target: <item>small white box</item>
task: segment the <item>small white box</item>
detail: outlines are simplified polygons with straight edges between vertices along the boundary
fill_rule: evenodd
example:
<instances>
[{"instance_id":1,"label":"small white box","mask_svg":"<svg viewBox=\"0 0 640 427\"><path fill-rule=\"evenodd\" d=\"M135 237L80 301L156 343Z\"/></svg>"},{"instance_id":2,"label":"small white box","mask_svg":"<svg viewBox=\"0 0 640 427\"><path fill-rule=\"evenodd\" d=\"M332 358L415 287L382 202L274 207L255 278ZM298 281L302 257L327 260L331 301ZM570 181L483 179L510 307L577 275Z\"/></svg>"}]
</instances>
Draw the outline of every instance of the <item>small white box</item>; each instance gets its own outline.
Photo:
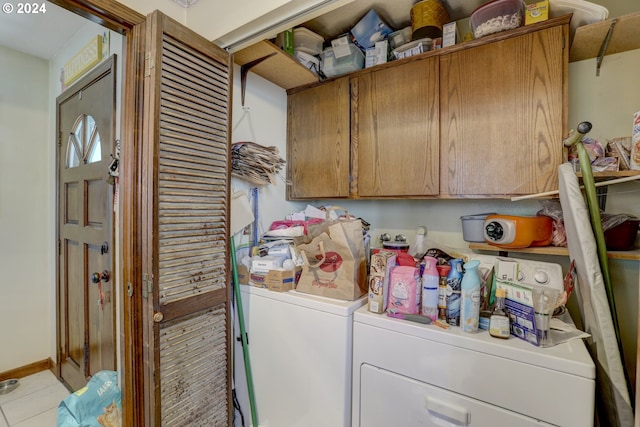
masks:
<instances>
[{"instance_id":1,"label":"small white box","mask_svg":"<svg viewBox=\"0 0 640 427\"><path fill-rule=\"evenodd\" d=\"M455 45L457 41L457 26L455 21L443 25L442 48Z\"/></svg>"},{"instance_id":2,"label":"small white box","mask_svg":"<svg viewBox=\"0 0 640 427\"><path fill-rule=\"evenodd\" d=\"M387 40L375 42L375 46L366 50L365 69L379 64L387 63L388 49L389 44Z\"/></svg>"}]
</instances>

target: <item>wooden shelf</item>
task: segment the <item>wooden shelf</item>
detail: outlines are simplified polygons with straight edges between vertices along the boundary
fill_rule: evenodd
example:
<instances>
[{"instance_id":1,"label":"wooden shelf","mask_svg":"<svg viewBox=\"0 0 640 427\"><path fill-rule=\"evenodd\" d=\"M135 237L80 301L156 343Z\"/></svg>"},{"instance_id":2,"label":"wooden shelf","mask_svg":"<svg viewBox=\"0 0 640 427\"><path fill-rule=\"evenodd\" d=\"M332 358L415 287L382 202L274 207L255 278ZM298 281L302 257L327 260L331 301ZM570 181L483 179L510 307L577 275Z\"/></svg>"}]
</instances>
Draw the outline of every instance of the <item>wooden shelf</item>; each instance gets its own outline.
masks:
<instances>
[{"instance_id":1,"label":"wooden shelf","mask_svg":"<svg viewBox=\"0 0 640 427\"><path fill-rule=\"evenodd\" d=\"M615 25L605 54L612 54L619 53L640 48L640 11L596 23L582 26L577 28L570 50L569 61L573 62L597 57L611 25L613 19L618 20Z\"/></svg>"},{"instance_id":2,"label":"wooden shelf","mask_svg":"<svg viewBox=\"0 0 640 427\"><path fill-rule=\"evenodd\" d=\"M636 170L626 170L624 171L600 172L593 172L594 179L598 180L613 179L640 175L640 171ZM576 172L576 174L580 179L582 176L581 172Z\"/></svg>"},{"instance_id":3,"label":"wooden shelf","mask_svg":"<svg viewBox=\"0 0 640 427\"><path fill-rule=\"evenodd\" d=\"M502 248L484 243L469 243L469 248L473 250L478 250L496 252L505 252L524 253L540 255L565 256L569 256L569 250L565 247L557 247L553 246L541 247L533 247L516 249L508 248ZM609 251L608 255L610 259L616 259L640 261L640 248L629 251Z\"/></svg>"},{"instance_id":4,"label":"wooden shelf","mask_svg":"<svg viewBox=\"0 0 640 427\"><path fill-rule=\"evenodd\" d=\"M256 59L269 55L276 51L276 55L264 61L250 69L250 71L285 89L290 89L296 87L318 82L318 78L310 71L276 45L268 41L262 41L253 45L234 53L233 59L235 63L241 66Z\"/></svg>"}]
</instances>

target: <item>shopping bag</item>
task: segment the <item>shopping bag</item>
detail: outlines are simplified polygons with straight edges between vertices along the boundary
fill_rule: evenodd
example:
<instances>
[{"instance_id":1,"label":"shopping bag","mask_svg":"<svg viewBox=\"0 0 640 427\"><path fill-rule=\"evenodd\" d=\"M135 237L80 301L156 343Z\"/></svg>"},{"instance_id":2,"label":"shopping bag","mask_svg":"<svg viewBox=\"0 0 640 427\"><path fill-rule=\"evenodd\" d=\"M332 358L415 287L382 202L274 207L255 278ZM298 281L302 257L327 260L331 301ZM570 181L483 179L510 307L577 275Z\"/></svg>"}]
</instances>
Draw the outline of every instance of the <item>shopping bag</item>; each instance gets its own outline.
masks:
<instances>
[{"instance_id":1,"label":"shopping bag","mask_svg":"<svg viewBox=\"0 0 640 427\"><path fill-rule=\"evenodd\" d=\"M309 243L296 245L304 261L300 278L296 290L302 292L327 297L345 300L356 300L367 292L366 267L362 229L360 220L348 220L346 221L338 221L329 225L327 231L315 236Z\"/></svg>"}]
</instances>

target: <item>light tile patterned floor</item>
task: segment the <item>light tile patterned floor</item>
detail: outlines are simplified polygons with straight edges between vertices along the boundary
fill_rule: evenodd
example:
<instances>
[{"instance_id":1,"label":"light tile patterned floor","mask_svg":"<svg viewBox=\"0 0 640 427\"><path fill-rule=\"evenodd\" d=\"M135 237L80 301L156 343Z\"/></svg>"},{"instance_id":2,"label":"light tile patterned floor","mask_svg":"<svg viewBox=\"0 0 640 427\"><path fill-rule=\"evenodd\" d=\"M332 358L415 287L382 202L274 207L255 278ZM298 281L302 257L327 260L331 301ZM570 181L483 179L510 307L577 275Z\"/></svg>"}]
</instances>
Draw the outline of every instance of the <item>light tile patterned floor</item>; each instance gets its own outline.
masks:
<instances>
[{"instance_id":1,"label":"light tile patterned floor","mask_svg":"<svg viewBox=\"0 0 640 427\"><path fill-rule=\"evenodd\" d=\"M62 400L71 393L60 383L52 372L47 370L19 379L19 386L11 392L0 396L0 427L56 427L57 407Z\"/></svg>"}]
</instances>

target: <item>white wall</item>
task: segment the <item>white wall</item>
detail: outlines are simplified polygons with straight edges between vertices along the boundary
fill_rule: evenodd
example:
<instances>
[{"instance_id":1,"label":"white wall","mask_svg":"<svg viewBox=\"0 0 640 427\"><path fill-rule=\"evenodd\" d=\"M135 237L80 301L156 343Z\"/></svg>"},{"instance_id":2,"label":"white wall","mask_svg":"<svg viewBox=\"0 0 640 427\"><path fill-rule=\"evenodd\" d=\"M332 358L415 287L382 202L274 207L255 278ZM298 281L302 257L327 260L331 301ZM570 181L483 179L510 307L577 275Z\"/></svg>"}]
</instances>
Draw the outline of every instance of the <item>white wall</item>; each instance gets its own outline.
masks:
<instances>
[{"instance_id":1,"label":"white wall","mask_svg":"<svg viewBox=\"0 0 640 427\"><path fill-rule=\"evenodd\" d=\"M50 213L45 203L49 198L51 164L49 160L50 139L49 128L50 119L48 104L48 62L43 60L0 46L0 67L2 74L0 81L0 240L0 341L2 349L0 360L0 372L45 359L50 356L50 343L56 340L50 327L52 320L49 301L55 298L53 283L51 262Z\"/></svg>"}]
</instances>

